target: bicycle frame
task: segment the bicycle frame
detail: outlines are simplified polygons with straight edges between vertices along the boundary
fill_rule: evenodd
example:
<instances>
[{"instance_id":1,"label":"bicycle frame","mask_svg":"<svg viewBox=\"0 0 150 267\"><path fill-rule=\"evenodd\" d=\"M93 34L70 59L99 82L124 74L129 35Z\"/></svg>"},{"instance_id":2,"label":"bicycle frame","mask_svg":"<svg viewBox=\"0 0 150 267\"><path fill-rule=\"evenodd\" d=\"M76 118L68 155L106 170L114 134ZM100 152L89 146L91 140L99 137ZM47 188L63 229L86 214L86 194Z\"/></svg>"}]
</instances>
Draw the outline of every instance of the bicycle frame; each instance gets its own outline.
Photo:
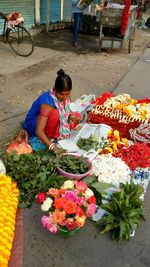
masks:
<instances>
[{"instance_id":1,"label":"bicycle frame","mask_svg":"<svg viewBox=\"0 0 150 267\"><path fill-rule=\"evenodd\" d=\"M2 35L1 33L0 36L3 37L3 39L7 40L6 36L7 38L7 33L6 35L7 31L7 18L4 17L0 11L0 20L4 20L3 27Z\"/></svg>"}]
</instances>

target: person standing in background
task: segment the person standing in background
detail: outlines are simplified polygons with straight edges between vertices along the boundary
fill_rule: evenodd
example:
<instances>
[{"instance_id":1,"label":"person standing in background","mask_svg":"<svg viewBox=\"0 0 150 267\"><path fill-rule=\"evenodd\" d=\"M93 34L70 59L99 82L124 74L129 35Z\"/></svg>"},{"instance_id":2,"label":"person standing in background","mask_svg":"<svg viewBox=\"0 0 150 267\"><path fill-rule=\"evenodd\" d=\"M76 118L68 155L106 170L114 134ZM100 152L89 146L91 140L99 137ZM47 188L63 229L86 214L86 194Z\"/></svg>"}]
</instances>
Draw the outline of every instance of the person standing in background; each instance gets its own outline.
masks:
<instances>
[{"instance_id":1,"label":"person standing in background","mask_svg":"<svg viewBox=\"0 0 150 267\"><path fill-rule=\"evenodd\" d=\"M85 10L84 4L84 0L72 0L72 11L74 20L73 35L73 44L75 47L79 47L80 46L78 42L78 33L80 29L82 21L83 13L84 8Z\"/></svg>"}]
</instances>

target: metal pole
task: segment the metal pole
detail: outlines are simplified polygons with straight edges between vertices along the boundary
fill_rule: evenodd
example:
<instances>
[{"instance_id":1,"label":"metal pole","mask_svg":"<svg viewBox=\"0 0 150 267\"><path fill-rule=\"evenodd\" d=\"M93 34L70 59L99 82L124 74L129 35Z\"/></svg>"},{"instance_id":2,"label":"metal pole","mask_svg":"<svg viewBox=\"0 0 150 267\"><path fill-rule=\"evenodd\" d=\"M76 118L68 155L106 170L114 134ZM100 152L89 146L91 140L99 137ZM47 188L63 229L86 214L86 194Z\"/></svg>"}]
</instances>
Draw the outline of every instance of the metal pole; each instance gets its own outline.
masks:
<instances>
[{"instance_id":1,"label":"metal pole","mask_svg":"<svg viewBox=\"0 0 150 267\"><path fill-rule=\"evenodd\" d=\"M40 0L35 0L35 21L36 25L40 25Z\"/></svg>"},{"instance_id":2,"label":"metal pole","mask_svg":"<svg viewBox=\"0 0 150 267\"><path fill-rule=\"evenodd\" d=\"M46 0L46 26L45 24L46 28L45 26L46 33L48 33L49 25L49 19L50 5L50 0Z\"/></svg>"},{"instance_id":3,"label":"metal pole","mask_svg":"<svg viewBox=\"0 0 150 267\"><path fill-rule=\"evenodd\" d=\"M60 20L63 21L63 12L64 4L64 0L60 0Z\"/></svg>"}]
</instances>

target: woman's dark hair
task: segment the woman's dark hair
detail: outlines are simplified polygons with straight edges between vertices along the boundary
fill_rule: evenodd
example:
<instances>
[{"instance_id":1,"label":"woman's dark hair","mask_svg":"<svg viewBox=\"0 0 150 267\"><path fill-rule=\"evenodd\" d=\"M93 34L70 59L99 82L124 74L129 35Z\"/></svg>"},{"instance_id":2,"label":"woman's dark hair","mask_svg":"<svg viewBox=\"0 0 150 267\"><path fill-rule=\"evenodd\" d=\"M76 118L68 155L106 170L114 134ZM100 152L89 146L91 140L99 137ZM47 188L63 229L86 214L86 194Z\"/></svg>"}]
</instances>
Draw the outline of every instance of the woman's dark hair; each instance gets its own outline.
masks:
<instances>
[{"instance_id":1,"label":"woman's dark hair","mask_svg":"<svg viewBox=\"0 0 150 267\"><path fill-rule=\"evenodd\" d=\"M67 91L71 91L72 87L72 81L69 75L65 74L65 73L61 68L57 73L58 76L57 77L55 81L55 88L56 92L60 93L65 90Z\"/></svg>"}]
</instances>

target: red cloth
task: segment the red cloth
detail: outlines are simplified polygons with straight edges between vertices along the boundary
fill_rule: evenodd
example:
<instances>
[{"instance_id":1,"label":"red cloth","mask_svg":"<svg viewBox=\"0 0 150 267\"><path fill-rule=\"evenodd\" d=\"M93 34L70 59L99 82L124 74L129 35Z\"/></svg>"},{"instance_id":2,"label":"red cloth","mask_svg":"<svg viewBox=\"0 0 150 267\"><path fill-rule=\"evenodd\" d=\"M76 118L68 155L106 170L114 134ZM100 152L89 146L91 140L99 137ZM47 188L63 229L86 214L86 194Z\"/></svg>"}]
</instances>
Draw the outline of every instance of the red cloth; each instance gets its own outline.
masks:
<instances>
[{"instance_id":1,"label":"red cloth","mask_svg":"<svg viewBox=\"0 0 150 267\"><path fill-rule=\"evenodd\" d=\"M24 211L23 209L19 209L17 210L16 221L16 225L15 234L13 242L13 247L11 253L10 261L8 266L11 267L22 267L23 263L23 217Z\"/></svg>"},{"instance_id":2,"label":"red cloth","mask_svg":"<svg viewBox=\"0 0 150 267\"><path fill-rule=\"evenodd\" d=\"M53 109L48 117L48 120L45 128L45 132L48 138L51 138L58 139L59 135L60 135L59 132L60 121L59 118L59 113L57 109Z\"/></svg>"}]
</instances>

